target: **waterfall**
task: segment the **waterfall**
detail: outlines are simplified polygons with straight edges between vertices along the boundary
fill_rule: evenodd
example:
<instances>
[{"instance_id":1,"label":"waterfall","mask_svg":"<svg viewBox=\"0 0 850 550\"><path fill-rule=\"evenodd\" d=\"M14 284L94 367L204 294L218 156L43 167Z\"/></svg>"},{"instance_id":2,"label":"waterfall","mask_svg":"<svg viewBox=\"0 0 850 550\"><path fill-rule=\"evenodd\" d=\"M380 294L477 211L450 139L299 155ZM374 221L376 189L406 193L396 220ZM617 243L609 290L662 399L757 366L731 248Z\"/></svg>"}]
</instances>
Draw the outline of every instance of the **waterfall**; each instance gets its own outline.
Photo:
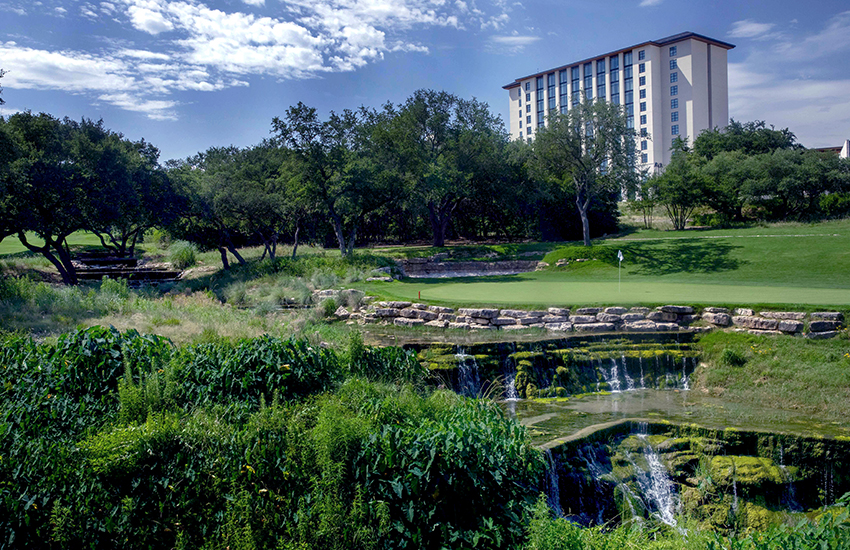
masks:
<instances>
[{"instance_id":1,"label":"waterfall","mask_svg":"<svg viewBox=\"0 0 850 550\"><path fill-rule=\"evenodd\" d=\"M458 393L468 397L476 397L479 395L481 388L478 366L474 357L465 353L463 348L458 348L458 353L454 354L458 362Z\"/></svg>"},{"instance_id":2,"label":"waterfall","mask_svg":"<svg viewBox=\"0 0 850 550\"><path fill-rule=\"evenodd\" d=\"M546 477L545 481L546 487L547 503L557 517L563 517L563 511L561 507L560 500L559 477L557 460L550 448L545 451L546 471Z\"/></svg>"},{"instance_id":3,"label":"waterfall","mask_svg":"<svg viewBox=\"0 0 850 550\"><path fill-rule=\"evenodd\" d=\"M785 507L794 512L799 512L803 511L803 508L796 499L796 494L794 480L788 471L787 466L781 464L779 466L786 489L782 497L782 503Z\"/></svg>"},{"instance_id":4,"label":"waterfall","mask_svg":"<svg viewBox=\"0 0 850 550\"><path fill-rule=\"evenodd\" d=\"M644 457L650 470L637 477L638 483L642 491L653 504L657 510L656 514L663 523L675 527L677 523L675 517L676 500L672 482L669 477L665 468L661 462L658 455L649 442L646 434L639 434L638 437L645 442Z\"/></svg>"},{"instance_id":5,"label":"waterfall","mask_svg":"<svg viewBox=\"0 0 850 550\"><path fill-rule=\"evenodd\" d=\"M604 524L604 508L605 496L600 483L602 477L608 473L597 460L595 454L591 448L584 447L579 449L577 454L585 464L591 475L595 496L593 501L596 506L596 522L600 525ZM589 458L585 451L590 453Z\"/></svg>"},{"instance_id":6,"label":"waterfall","mask_svg":"<svg viewBox=\"0 0 850 550\"><path fill-rule=\"evenodd\" d=\"M619 380L618 371L618 366L616 360L612 358L611 363L610 373L606 375L606 370L600 367L602 374L609 386L611 393L619 393L621 390L621 385Z\"/></svg>"},{"instance_id":7,"label":"waterfall","mask_svg":"<svg viewBox=\"0 0 850 550\"><path fill-rule=\"evenodd\" d=\"M639 356L640 374L640 385L641 389L645 389L645 378L643 365L642 358L643 357Z\"/></svg>"},{"instance_id":8,"label":"waterfall","mask_svg":"<svg viewBox=\"0 0 850 550\"><path fill-rule=\"evenodd\" d=\"M683 355L682 374L682 390L690 390L689 383L689 378L687 372L687 357Z\"/></svg>"},{"instance_id":9,"label":"waterfall","mask_svg":"<svg viewBox=\"0 0 850 550\"><path fill-rule=\"evenodd\" d=\"M733 471L733 475L732 484L733 491L732 512L736 517L738 513L738 501L737 486L736 479Z\"/></svg>"},{"instance_id":10,"label":"waterfall","mask_svg":"<svg viewBox=\"0 0 850 550\"><path fill-rule=\"evenodd\" d=\"M507 382L505 392L505 400L514 402L518 400L518 393L516 389L516 372L507 376L506 379Z\"/></svg>"},{"instance_id":11,"label":"waterfall","mask_svg":"<svg viewBox=\"0 0 850 550\"><path fill-rule=\"evenodd\" d=\"M634 381L631 377L628 372L626 358L625 354L622 354L621 357L623 369L624 376L626 380L627 386L627 391L635 391L635 386Z\"/></svg>"}]
</instances>

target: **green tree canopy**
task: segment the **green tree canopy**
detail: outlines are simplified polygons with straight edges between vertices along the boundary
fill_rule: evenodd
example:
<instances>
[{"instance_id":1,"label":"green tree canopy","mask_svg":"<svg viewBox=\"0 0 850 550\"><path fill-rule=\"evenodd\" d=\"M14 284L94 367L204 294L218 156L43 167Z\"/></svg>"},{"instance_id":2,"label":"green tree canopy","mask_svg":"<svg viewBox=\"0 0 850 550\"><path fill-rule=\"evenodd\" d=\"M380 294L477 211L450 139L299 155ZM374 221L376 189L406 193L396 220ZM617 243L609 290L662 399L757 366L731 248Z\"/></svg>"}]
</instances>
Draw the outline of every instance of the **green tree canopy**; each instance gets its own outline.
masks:
<instances>
[{"instance_id":1,"label":"green tree canopy","mask_svg":"<svg viewBox=\"0 0 850 550\"><path fill-rule=\"evenodd\" d=\"M602 101L585 101L563 114L552 112L548 115L546 126L540 129L534 141L534 165L539 175L566 188L571 187L575 193L575 203L581 218L584 246L590 246L590 227L587 213L593 199L606 193L632 188L638 180L636 164L636 134L634 129L629 127L624 110L621 106Z\"/></svg>"}]
</instances>

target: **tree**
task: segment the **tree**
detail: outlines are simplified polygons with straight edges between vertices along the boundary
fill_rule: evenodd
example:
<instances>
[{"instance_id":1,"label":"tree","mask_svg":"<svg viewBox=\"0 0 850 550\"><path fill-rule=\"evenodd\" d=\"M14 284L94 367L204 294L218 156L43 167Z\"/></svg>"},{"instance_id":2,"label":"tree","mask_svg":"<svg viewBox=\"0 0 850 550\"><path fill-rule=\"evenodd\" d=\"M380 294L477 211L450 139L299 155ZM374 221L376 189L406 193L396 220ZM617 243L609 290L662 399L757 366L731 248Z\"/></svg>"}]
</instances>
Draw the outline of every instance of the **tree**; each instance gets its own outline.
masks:
<instances>
[{"instance_id":1,"label":"tree","mask_svg":"<svg viewBox=\"0 0 850 550\"><path fill-rule=\"evenodd\" d=\"M3 69L0 69L0 78L2 78L6 73ZM2 97L0 97L0 105L4 105L5 103L5 99L4 101ZM2 92L2 88L0 85L0 95Z\"/></svg>"},{"instance_id":2,"label":"tree","mask_svg":"<svg viewBox=\"0 0 850 550\"><path fill-rule=\"evenodd\" d=\"M737 151L746 155L770 153L778 149L801 149L800 145L796 143L796 136L787 128L777 131L772 125L769 129L764 121L754 121L741 123L731 119L729 125L722 130L716 128L704 131L694 140L693 149L696 155L710 160L719 153Z\"/></svg>"},{"instance_id":3,"label":"tree","mask_svg":"<svg viewBox=\"0 0 850 550\"><path fill-rule=\"evenodd\" d=\"M393 199L392 185L382 166L376 159L372 136L377 126L385 122L390 115L390 111L377 112L364 107L356 111L344 110L340 115L332 112L326 121L320 121L316 110L299 102L296 106L288 108L283 118L275 117L272 124L276 139L292 153L292 165L298 174L299 197L324 212L332 225L341 254L346 257L353 252L359 227L368 215Z\"/></svg>"},{"instance_id":4,"label":"tree","mask_svg":"<svg viewBox=\"0 0 850 550\"><path fill-rule=\"evenodd\" d=\"M659 201L664 207L673 225L675 230L683 230L696 207L700 205L704 183L700 172L697 158L689 147L684 139L677 137L673 142L671 160L662 174L651 177L651 181Z\"/></svg>"},{"instance_id":5,"label":"tree","mask_svg":"<svg viewBox=\"0 0 850 550\"><path fill-rule=\"evenodd\" d=\"M417 90L400 108L386 138L392 144L394 152L394 165L409 185L415 201L426 211L432 232L434 246L443 246L449 226L457 209L471 198L488 192L498 176L502 150L507 139L501 120L490 112L487 104L476 100L465 100L443 91Z\"/></svg>"},{"instance_id":6,"label":"tree","mask_svg":"<svg viewBox=\"0 0 850 550\"><path fill-rule=\"evenodd\" d=\"M740 151L721 151L700 167L704 184L702 201L717 213L722 221L743 221L743 210L748 198L748 183L752 177L751 169L752 163L748 162L749 157Z\"/></svg>"},{"instance_id":7,"label":"tree","mask_svg":"<svg viewBox=\"0 0 850 550\"><path fill-rule=\"evenodd\" d=\"M590 232L588 210L594 198L603 194L633 187L638 179L636 164L636 134L634 129L629 127L625 113L621 106L602 101L584 101L563 114L552 112L547 116L547 125L539 130L534 141L534 162L537 172L543 177L557 183L563 187L571 187L575 193L575 203L581 218L584 246L590 246Z\"/></svg>"}]
</instances>

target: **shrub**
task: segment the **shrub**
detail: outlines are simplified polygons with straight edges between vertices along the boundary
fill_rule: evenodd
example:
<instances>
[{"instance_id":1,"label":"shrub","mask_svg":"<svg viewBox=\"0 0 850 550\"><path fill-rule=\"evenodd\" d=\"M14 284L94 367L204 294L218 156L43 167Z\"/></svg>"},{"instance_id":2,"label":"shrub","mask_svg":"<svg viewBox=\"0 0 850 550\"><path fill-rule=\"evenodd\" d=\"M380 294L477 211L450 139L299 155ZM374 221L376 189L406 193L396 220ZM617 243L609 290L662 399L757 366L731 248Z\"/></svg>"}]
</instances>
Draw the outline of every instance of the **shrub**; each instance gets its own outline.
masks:
<instances>
[{"instance_id":1,"label":"shrub","mask_svg":"<svg viewBox=\"0 0 850 550\"><path fill-rule=\"evenodd\" d=\"M194 244L184 241L175 241L169 248L169 260L176 269L183 270L195 265L197 260L198 249Z\"/></svg>"},{"instance_id":2,"label":"shrub","mask_svg":"<svg viewBox=\"0 0 850 550\"><path fill-rule=\"evenodd\" d=\"M737 349L727 347L722 350L719 357L719 363L722 365L732 367L738 367L743 366L746 362L745 356Z\"/></svg>"}]
</instances>

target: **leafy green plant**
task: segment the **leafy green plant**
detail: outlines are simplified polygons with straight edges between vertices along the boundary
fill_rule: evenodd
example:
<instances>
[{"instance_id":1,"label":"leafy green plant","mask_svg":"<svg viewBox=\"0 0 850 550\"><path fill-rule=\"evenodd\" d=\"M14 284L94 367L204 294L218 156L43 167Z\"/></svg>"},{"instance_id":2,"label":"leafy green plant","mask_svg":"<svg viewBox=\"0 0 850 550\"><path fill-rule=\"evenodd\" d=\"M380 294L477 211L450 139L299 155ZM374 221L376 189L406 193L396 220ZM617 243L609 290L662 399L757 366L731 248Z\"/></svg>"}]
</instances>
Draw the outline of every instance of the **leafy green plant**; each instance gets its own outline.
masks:
<instances>
[{"instance_id":1,"label":"leafy green plant","mask_svg":"<svg viewBox=\"0 0 850 550\"><path fill-rule=\"evenodd\" d=\"M746 358L743 353L736 349L727 347L722 350L718 359L719 363L725 366L734 367L738 367L743 366L746 362Z\"/></svg>"},{"instance_id":2,"label":"leafy green plant","mask_svg":"<svg viewBox=\"0 0 850 550\"><path fill-rule=\"evenodd\" d=\"M168 247L169 257L169 262L177 269L183 270L196 265L198 250L195 244L184 241L176 241Z\"/></svg>"}]
</instances>

